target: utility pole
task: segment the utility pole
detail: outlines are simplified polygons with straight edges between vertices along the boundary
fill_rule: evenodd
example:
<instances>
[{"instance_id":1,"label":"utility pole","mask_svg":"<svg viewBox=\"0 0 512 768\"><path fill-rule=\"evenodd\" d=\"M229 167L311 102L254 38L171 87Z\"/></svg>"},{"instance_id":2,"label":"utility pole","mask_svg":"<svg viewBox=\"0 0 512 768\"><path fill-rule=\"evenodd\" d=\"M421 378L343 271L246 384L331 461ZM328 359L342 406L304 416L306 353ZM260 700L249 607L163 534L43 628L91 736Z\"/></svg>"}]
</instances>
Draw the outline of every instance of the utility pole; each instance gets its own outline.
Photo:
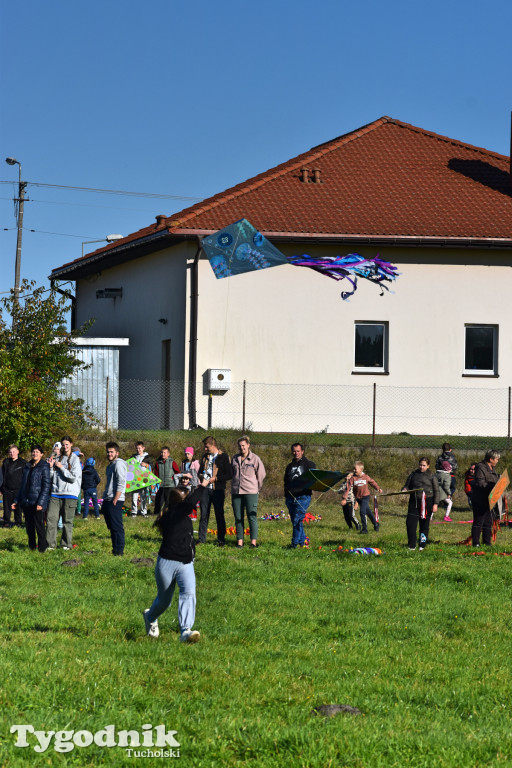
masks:
<instances>
[{"instance_id":1,"label":"utility pole","mask_svg":"<svg viewBox=\"0 0 512 768\"><path fill-rule=\"evenodd\" d=\"M21 260L23 221L25 193L27 182L23 182L21 178L22 168L20 163L15 158L9 157L5 159L7 164L12 165L18 164L19 168L19 175L18 198L14 201L18 203L17 228L17 241L15 267L14 300L15 306L19 304L20 281Z\"/></svg>"}]
</instances>

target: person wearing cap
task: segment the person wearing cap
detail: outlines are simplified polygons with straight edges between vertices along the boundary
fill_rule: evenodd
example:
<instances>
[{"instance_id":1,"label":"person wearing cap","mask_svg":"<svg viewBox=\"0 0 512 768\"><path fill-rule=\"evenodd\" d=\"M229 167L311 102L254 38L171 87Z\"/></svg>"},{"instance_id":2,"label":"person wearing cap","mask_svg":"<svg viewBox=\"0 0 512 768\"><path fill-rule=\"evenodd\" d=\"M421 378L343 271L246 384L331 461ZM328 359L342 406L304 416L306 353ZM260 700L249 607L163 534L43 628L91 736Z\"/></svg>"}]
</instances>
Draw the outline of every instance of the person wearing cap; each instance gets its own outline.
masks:
<instances>
[{"instance_id":1,"label":"person wearing cap","mask_svg":"<svg viewBox=\"0 0 512 768\"><path fill-rule=\"evenodd\" d=\"M50 501L47 514L47 537L49 549L55 549L57 545L57 526L60 514L62 514L64 526L61 541L62 548L68 550L72 547L73 525L77 502L81 490L82 470L79 458L73 451L73 444L70 436L66 436L61 439L62 447L62 455L57 459L53 456L49 457L48 462L51 472L52 483Z\"/></svg>"},{"instance_id":2,"label":"person wearing cap","mask_svg":"<svg viewBox=\"0 0 512 768\"><path fill-rule=\"evenodd\" d=\"M100 513L97 495L97 487L99 484L101 479L95 467L95 459L91 457L86 460L85 465L82 471L82 487L84 494L84 503L83 520L88 520L89 508L89 500L92 501L93 508L96 520L100 518Z\"/></svg>"},{"instance_id":3,"label":"person wearing cap","mask_svg":"<svg viewBox=\"0 0 512 768\"><path fill-rule=\"evenodd\" d=\"M12 506L20 489L23 475L23 471L27 462L19 456L19 447L14 444L9 446L8 453L8 457L3 461L2 468L2 480L1 491L3 495L4 525L11 528L11 514ZM22 523L22 510L21 506L16 506L14 513L14 525L21 527Z\"/></svg>"},{"instance_id":4,"label":"person wearing cap","mask_svg":"<svg viewBox=\"0 0 512 768\"><path fill-rule=\"evenodd\" d=\"M182 460L179 473L175 475L175 481L178 488L184 479L187 486L192 490L199 486L199 481L198 474L200 465L198 460L193 460L194 450L192 447L186 447L184 453L185 458Z\"/></svg>"},{"instance_id":5,"label":"person wearing cap","mask_svg":"<svg viewBox=\"0 0 512 768\"><path fill-rule=\"evenodd\" d=\"M21 485L15 501L12 506L15 510L21 507L25 516L29 548L33 550L39 549L39 553L44 553L48 547L44 524L44 516L48 503L51 484L49 463L42 461L43 451L41 445L35 443L31 448L31 461L24 466ZM37 534L37 546L36 543L36 532Z\"/></svg>"},{"instance_id":6,"label":"person wearing cap","mask_svg":"<svg viewBox=\"0 0 512 768\"><path fill-rule=\"evenodd\" d=\"M132 492L132 500L131 513L132 517L137 517L138 503L140 497L141 509L141 515L147 518L148 512L148 507L150 496L150 488L146 487L137 492ZM148 453L145 449L145 444L141 441L136 442L136 453L131 456L139 465L146 469L151 469L150 458Z\"/></svg>"}]
</instances>

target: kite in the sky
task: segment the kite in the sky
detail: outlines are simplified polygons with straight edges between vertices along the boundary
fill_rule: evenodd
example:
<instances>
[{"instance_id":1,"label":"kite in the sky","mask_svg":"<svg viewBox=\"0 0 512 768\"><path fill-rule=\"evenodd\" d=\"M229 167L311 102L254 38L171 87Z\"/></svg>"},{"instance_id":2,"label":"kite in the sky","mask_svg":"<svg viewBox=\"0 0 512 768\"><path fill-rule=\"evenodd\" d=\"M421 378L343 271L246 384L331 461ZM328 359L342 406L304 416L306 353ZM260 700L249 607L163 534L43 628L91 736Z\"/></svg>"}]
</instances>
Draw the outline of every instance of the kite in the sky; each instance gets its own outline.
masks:
<instances>
[{"instance_id":1,"label":"kite in the sky","mask_svg":"<svg viewBox=\"0 0 512 768\"><path fill-rule=\"evenodd\" d=\"M379 285L383 296L383 289L390 290L384 283L394 281L399 274L395 266L377 257L366 258L356 254L349 254L345 256L328 256L320 258L314 258L307 255L286 257L244 218L205 238L202 242L202 247L206 254L217 278L222 278L284 264L307 267L336 280L348 279L353 289L341 293L342 299L347 299L356 291L358 278L366 279Z\"/></svg>"}]
</instances>

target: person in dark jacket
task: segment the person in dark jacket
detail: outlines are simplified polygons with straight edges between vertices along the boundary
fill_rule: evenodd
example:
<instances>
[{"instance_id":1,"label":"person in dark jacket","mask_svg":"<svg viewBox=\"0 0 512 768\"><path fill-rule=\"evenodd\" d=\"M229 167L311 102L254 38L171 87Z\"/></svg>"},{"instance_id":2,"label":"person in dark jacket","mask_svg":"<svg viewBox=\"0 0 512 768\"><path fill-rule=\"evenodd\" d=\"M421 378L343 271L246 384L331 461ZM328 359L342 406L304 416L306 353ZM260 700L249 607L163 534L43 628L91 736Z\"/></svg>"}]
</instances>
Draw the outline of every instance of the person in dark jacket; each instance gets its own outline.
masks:
<instances>
[{"instance_id":1,"label":"person in dark jacket","mask_svg":"<svg viewBox=\"0 0 512 768\"><path fill-rule=\"evenodd\" d=\"M499 476L495 470L500 458L500 453L494 450L490 450L486 454L483 461L476 464L472 489L473 522L472 529L472 546L479 546L481 533L483 544L490 546L492 542L493 515L489 505L489 495L497 481L498 483Z\"/></svg>"},{"instance_id":2,"label":"person in dark jacket","mask_svg":"<svg viewBox=\"0 0 512 768\"><path fill-rule=\"evenodd\" d=\"M452 498L456 488L456 474L458 467L458 463L449 443L445 442L442 446L442 454L437 457L435 466L436 472L442 469L442 465L445 461L449 462L451 468L450 487L450 492L449 494Z\"/></svg>"},{"instance_id":3,"label":"person in dark jacket","mask_svg":"<svg viewBox=\"0 0 512 768\"><path fill-rule=\"evenodd\" d=\"M18 445L9 445L8 456L3 462L2 467L3 479L1 489L3 495L4 525L10 527L11 523L11 510L21 486L23 470L27 462L19 456L19 450ZM14 515L14 524L21 527L22 523L22 511L20 507L16 507Z\"/></svg>"},{"instance_id":4,"label":"person in dark jacket","mask_svg":"<svg viewBox=\"0 0 512 768\"><path fill-rule=\"evenodd\" d=\"M21 485L12 508L21 507L25 516L29 547L32 550L36 550L36 532L39 552L44 553L48 547L44 523L44 517L49 501L51 483L50 476L50 468L47 462L42 460L43 453L42 448L39 444L34 444L31 450L32 459L24 467Z\"/></svg>"},{"instance_id":5,"label":"person in dark jacket","mask_svg":"<svg viewBox=\"0 0 512 768\"><path fill-rule=\"evenodd\" d=\"M217 539L215 545L221 547L225 546L226 527L224 506L226 485L232 477L231 463L228 455L218 448L216 441L213 437L209 436L203 440L205 452L200 461L199 472L199 477L206 477L208 481L208 492L201 503L198 542L202 544L206 542L206 538L211 507L213 504L217 525Z\"/></svg>"},{"instance_id":6,"label":"person in dark jacket","mask_svg":"<svg viewBox=\"0 0 512 768\"><path fill-rule=\"evenodd\" d=\"M415 550L417 542L417 529L419 521L420 541L419 551L424 551L428 539L429 525L432 515L437 512L439 501L439 487L437 479L430 471L430 462L428 458L421 457L418 469L411 473L404 484L403 491L411 490L415 492L410 494L406 522L409 549Z\"/></svg>"},{"instance_id":7,"label":"person in dark jacket","mask_svg":"<svg viewBox=\"0 0 512 768\"><path fill-rule=\"evenodd\" d=\"M157 594L151 607L143 612L147 636L154 638L159 637L158 617L170 606L176 584L179 588L178 619L180 630L180 641L186 643L196 643L200 638L200 633L193 629L196 607L195 576L194 566L195 548L192 522L189 515L207 492L208 476L201 481L200 486L184 499L181 491L176 488L170 490L168 497L168 504L162 516L155 521L154 526L158 528L162 536L162 543L158 555L155 571Z\"/></svg>"},{"instance_id":8,"label":"person in dark jacket","mask_svg":"<svg viewBox=\"0 0 512 768\"><path fill-rule=\"evenodd\" d=\"M97 487L99 484L101 479L95 467L95 459L91 457L86 460L85 465L82 471L82 487L84 494L84 501L83 520L87 520L89 512L89 499L92 499L93 508L96 520L100 518L100 512L97 495Z\"/></svg>"},{"instance_id":9,"label":"person in dark jacket","mask_svg":"<svg viewBox=\"0 0 512 768\"><path fill-rule=\"evenodd\" d=\"M153 471L160 481L160 485L155 498L154 512L158 519L161 515L161 510L167 505L170 491L176 487L175 475L179 473L179 465L170 457L170 447L164 446L156 463Z\"/></svg>"},{"instance_id":10,"label":"person in dark jacket","mask_svg":"<svg viewBox=\"0 0 512 768\"><path fill-rule=\"evenodd\" d=\"M316 468L316 464L305 457L304 446L300 443L296 443L291 446L292 461L286 467L284 475L284 494L292 525L292 538L289 547L293 549L305 546L306 534L302 525L312 498L311 490L304 488L300 477L308 470Z\"/></svg>"}]
</instances>

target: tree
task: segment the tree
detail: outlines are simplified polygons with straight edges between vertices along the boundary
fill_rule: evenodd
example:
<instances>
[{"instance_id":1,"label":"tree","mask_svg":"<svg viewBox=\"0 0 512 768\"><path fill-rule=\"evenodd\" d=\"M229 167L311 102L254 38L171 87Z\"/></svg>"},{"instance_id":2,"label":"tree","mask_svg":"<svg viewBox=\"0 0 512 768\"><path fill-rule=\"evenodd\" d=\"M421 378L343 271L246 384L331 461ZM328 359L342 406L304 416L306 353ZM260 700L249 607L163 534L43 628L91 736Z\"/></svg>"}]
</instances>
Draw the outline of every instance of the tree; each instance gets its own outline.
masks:
<instances>
[{"instance_id":1,"label":"tree","mask_svg":"<svg viewBox=\"0 0 512 768\"><path fill-rule=\"evenodd\" d=\"M85 364L75 357L73 338L82 334L84 329L70 332L66 330L66 313L69 309L67 300L53 289L35 287L35 282L23 280L19 294L21 299L17 302L14 290L1 301L0 322L0 442L4 447L10 443L17 443L22 451L28 449L33 442L45 443L53 439L56 433L74 432L85 425L83 401L64 398L60 391L61 380ZM7 322L6 315L11 317L12 323Z\"/></svg>"}]
</instances>

